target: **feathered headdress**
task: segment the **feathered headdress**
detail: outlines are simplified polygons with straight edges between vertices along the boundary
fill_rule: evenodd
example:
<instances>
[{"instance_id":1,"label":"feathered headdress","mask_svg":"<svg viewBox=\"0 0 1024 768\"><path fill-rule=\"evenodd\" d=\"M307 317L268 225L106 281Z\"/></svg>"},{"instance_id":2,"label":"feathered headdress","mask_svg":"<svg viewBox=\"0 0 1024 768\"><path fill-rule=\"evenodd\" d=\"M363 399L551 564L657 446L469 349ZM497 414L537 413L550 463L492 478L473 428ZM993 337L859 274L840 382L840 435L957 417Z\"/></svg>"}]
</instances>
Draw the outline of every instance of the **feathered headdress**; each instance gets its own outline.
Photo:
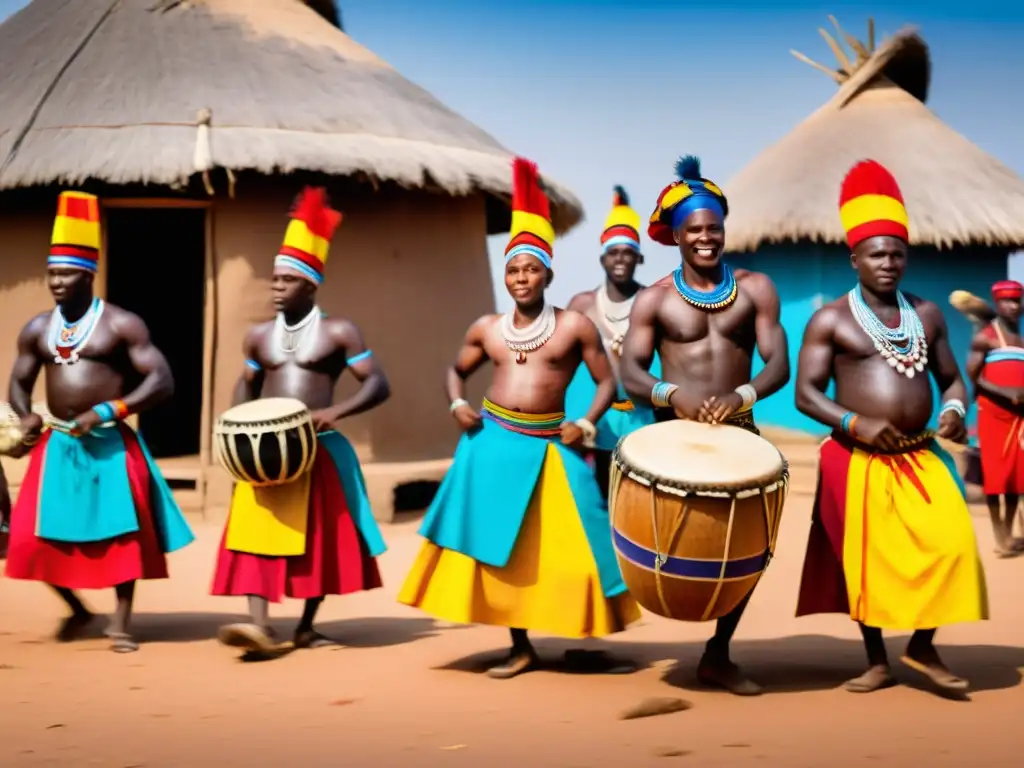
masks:
<instances>
[{"instance_id":1,"label":"feathered headdress","mask_svg":"<svg viewBox=\"0 0 1024 768\"><path fill-rule=\"evenodd\" d=\"M884 166L873 160L863 160L854 165L842 182L839 201L841 221L851 250L859 243L869 238L879 236L893 236L908 242L909 219L901 191L894 177Z\"/></svg>"},{"instance_id":2,"label":"feathered headdress","mask_svg":"<svg viewBox=\"0 0 1024 768\"><path fill-rule=\"evenodd\" d=\"M525 253L535 256L550 270L553 256L553 246L555 235L550 218L550 203L541 186L536 164L523 158L516 157L514 161L513 172L512 221L510 231L510 239L505 251L505 263L518 256Z\"/></svg>"},{"instance_id":3,"label":"feathered headdress","mask_svg":"<svg viewBox=\"0 0 1024 768\"><path fill-rule=\"evenodd\" d=\"M639 252L640 248L639 238L640 216L630 205L629 198L623 186L615 186L613 192L613 207L606 219L601 237L602 251L604 252L615 246L622 245L628 246Z\"/></svg>"},{"instance_id":4,"label":"feathered headdress","mask_svg":"<svg viewBox=\"0 0 1024 768\"><path fill-rule=\"evenodd\" d=\"M675 165L677 180L665 187L659 196L655 208L650 217L648 234L651 239L665 245L675 245L673 233L691 213L697 210L706 209L714 210L724 219L728 214L728 204L725 195L718 186L701 175L700 160L696 156L687 155L678 159Z\"/></svg>"},{"instance_id":5,"label":"feathered headdress","mask_svg":"<svg viewBox=\"0 0 1024 768\"><path fill-rule=\"evenodd\" d=\"M297 199L289 215L291 220L286 231L284 242L275 261L275 266L290 269L317 285L322 282L325 265L331 240L343 217L341 213L329 207L325 190L321 188L305 187Z\"/></svg>"}]
</instances>

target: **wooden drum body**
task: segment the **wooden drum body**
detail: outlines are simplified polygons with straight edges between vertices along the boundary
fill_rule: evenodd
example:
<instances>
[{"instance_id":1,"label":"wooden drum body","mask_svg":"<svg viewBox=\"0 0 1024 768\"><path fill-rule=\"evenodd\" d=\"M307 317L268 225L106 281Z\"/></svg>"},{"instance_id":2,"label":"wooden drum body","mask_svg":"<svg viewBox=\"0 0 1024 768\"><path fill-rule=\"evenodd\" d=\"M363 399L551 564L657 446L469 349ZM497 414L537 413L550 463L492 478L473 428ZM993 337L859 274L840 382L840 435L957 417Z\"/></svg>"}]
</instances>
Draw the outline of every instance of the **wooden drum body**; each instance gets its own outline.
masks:
<instances>
[{"instance_id":1,"label":"wooden drum body","mask_svg":"<svg viewBox=\"0 0 1024 768\"><path fill-rule=\"evenodd\" d=\"M220 417L214 429L216 452L220 463L236 480L258 486L280 485L292 482L310 470L316 457L317 438L310 412L301 401L290 398L268 398L244 403L228 410Z\"/></svg>"},{"instance_id":2,"label":"wooden drum body","mask_svg":"<svg viewBox=\"0 0 1024 768\"><path fill-rule=\"evenodd\" d=\"M671 420L643 427L622 439L613 454L609 501L613 540L624 581L634 598L647 610L674 620L709 621L727 615L753 590L773 554L788 488L788 467L780 452L768 441L738 427Z\"/></svg>"}]
</instances>

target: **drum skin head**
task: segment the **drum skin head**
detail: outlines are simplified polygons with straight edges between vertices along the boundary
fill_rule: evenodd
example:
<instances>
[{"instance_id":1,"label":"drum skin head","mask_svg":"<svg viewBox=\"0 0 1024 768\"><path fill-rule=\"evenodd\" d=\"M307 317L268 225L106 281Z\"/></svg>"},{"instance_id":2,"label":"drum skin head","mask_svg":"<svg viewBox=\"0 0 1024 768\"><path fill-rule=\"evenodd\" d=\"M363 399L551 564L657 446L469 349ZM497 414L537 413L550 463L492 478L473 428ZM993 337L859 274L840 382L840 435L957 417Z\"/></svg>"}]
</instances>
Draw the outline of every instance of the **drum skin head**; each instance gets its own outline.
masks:
<instances>
[{"instance_id":1,"label":"drum skin head","mask_svg":"<svg viewBox=\"0 0 1024 768\"><path fill-rule=\"evenodd\" d=\"M645 475L684 487L748 488L765 486L781 477L786 463L776 447L767 440L739 427L679 420L651 424L641 428L623 438L617 449L618 457L630 467L642 470Z\"/></svg>"},{"instance_id":2,"label":"drum skin head","mask_svg":"<svg viewBox=\"0 0 1024 768\"><path fill-rule=\"evenodd\" d=\"M309 410L301 401L293 398L275 398L259 399L237 405L224 412L219 419L224 421L249 423L292 417Z\"/></svg>"}]
</instances>

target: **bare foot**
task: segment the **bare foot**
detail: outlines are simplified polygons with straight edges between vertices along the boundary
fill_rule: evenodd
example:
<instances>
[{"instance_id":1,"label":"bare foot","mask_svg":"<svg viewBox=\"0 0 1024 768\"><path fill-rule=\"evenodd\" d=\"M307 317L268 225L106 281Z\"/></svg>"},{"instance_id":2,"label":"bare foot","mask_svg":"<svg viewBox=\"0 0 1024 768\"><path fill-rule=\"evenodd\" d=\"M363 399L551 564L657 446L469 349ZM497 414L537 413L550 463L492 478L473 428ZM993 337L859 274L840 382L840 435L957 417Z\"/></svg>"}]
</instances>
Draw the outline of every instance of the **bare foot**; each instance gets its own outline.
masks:
<instances>
[{"instance_id":1,"label":"bare foot","mask_svg":"<svg viewBox=\"0 0 1024 768\"><path fill-rule=\"evenodd\" d=\"M306 630L297 630L294 637L293 644L296 649L316 649L334 646L338 646L338 643L312 629Z\"/></svg>"},{"instance_id":2,"label":"bare foot","mask_svg":"<svg viewBox=\"0 0 1024 768\"><path fill-rule=\"evenodd\" d=\"M857 693L868 693L894 686L897 682L891 673L889 666L885 664L873 665L863 674L846 682L844 686L847 691Z\"/></svg>"},{"instance_id":3,"label":"bare foot","mask_svg":"<svg viewBox=\"0 0 1024 768\"><path fill-rule=\"evenodd\" d=\"M909 645L901 660L904 664L927 677L937 686L945 691L961 692L966 691L969 685L967 681L953 674L944 664L933 646L922 648L913 648Z\"/></svg>"},{"instance_id":4,"label":"bare foot","mask_svg":"<svg viewBox=\"0 0 1024 768\"><path fill-rule=\"evenodd\" d=\"M59 642L70 642L81 638L88 627L96 618L95 614L87 611L75 613L68 617L61 623L54 638Z\"/></svg>"},{"instance_id":5,"label":"bare foot","mask_svg":"<svg viewBox=\"0 0 1024 768\"><path fill-rule=\"evenodd\" d=\"M538 658L532 652L514 650L506 661L500 663L488 669L487 675L494 679L509 679L523 673L536 669L538 665Z\"/></svg>"},{"instance_id":6,"label":"bare foot","mask_svg":"<svg viewBox=\"0 0 1024 768\"><path fill-rule=\"evenodd\" d=\"M698 664L697 673L698 681L704 685L724 689L738 696L753 696L760 695L763 691L762 687L745 677L740 670L738 666L727 660L713 659L706 652Z\"/></svg>"},{"instance_id":7,"label":"bare foot","mask_svg":"<svg viewBox=\"0 0 1024 768\"><path fill-rule=\"evenodd\" d=\"M277 650L277 644L270 629L250 623L239 623L222 627L218 633L218 639L222 644L232 647L242 648L248 651L264 653L270 653Z\"/></svg>"},{"instance_id":8,"label":"bare foot","mask_svg":"<svg viewBox=\"0 0 1024 768\"><path fill-rule=\"evenodd\" d=\"M107 632L106 635L111 641L111 650L117 653L131 653L139 650L139 645L128 633L120 632Z\"/></svg>"}]
</instances>

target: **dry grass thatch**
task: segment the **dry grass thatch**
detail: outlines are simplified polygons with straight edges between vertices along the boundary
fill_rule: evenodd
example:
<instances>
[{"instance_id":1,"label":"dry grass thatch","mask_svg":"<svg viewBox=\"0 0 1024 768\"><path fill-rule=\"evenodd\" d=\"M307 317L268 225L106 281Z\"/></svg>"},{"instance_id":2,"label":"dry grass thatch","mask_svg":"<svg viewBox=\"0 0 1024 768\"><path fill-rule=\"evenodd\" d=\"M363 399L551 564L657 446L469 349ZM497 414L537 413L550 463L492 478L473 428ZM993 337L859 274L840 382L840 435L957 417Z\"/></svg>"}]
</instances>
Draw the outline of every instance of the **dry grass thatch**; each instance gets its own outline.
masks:
<instances>
[{"instance_id":1,"label":"dry grass thatch","mask_svg":"<svg viewBox=\"0 0 1024 768\"><path fill-rule=\"evenodd\" d=\"M358 175L411 187L437 188L455 196L481 190L506 200L511 196L511 153L486 132L449 109L322 17L324 2L308 4L292 0L36 0L0 26L0 189L51 184L73 185L91 179L117 184L142 183L173 185L211 168L277 173L312 171L341 176ZM582 220L582 205L570 191L546 178L556 228L563 232Z\"/></svg>"},{"instance_id":2,"label":"dry grass thatch","mask_svg":"<svg viewBox=\"0 0 1024 768\"><path fill-rule=\"evenodd\" d=\"M854 52L850 56L828 32L820 30L835 54L840 68L832 71L794 51L796 57L827 73L841 86L834 97L775 145L767 149L736 176L725 189L730 201L729 250L752 251L764 243L809 241L845 243L837 209L840 184L848 169L860 159L873 158L891 169L901 186L910 217L912 244L944 248L982 244L1013 249L1024 246L1024 180L938 119L925 105L929 85L930 65L927 45L913 30L905 29L875 49L873 25L869 24L869 40L864 44L845 34L833 18L832 23Z\"/></svg>"}]
</instances>

